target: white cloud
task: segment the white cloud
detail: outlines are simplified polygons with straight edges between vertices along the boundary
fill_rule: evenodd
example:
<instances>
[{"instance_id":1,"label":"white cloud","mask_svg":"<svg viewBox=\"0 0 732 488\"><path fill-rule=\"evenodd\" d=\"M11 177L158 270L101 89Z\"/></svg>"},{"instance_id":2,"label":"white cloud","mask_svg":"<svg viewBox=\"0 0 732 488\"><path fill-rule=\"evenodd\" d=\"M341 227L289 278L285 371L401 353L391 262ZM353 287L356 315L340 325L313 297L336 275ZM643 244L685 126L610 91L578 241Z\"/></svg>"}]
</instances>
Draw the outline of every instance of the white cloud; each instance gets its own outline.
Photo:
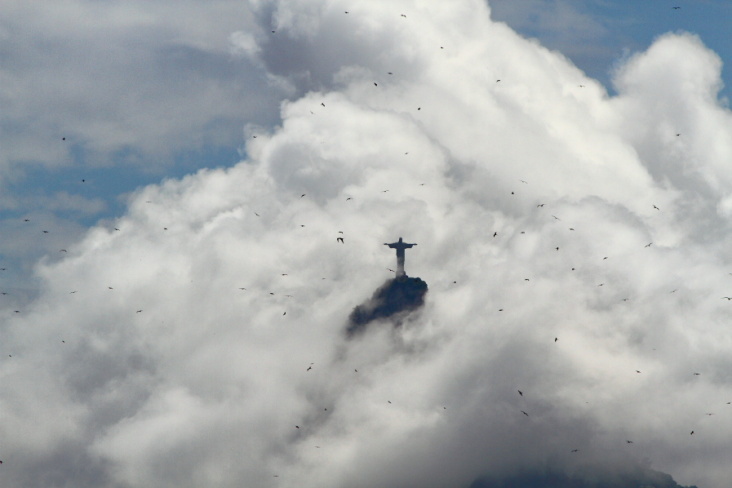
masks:
<instances>
[{"instance_id":1,"label":"white cloud","mask_svg":"<svg viewBox=\"0 0 732 488\"><path fill-rule=\"evenodd\" d=\"M271 3L279 37L258 42L263 64L304 93L282 104L282 127L253 131L247 143L248 159L229 169L210 170L145 188L131 197L128 213L108 228L93 228L62 260L42 262L36 271L45 288L38 300L19 313L5 312L2 343L4 475L15 484L40 487L59 469L79 486L467 486L482 475L509 476L545 467L576 474L589 465L630 473L646 462L686 484L725 487L731 387L727 326L729 278L728 227L716 210L728 204L729 130L711 137L703 128L730 124L730 114L713 96L719 84L719 60L693 37L680 33L660 38L648 51L629 60L617 77L619 96L612 98L565 59L491 21L481 1L455 3L377 2L351 9L336 2ZM350 342L343 333L348 314L390 275L394 254L381 244L400 236L419 245L407 252L407 272L428 282L427 305L395 330L386 322ZM683 179L684 154L692 154L698 181ZM317 62L306 77L306 65L289 64L287 55ZM671 72L673 88L654 89ZM679 50L688 54L681 60L667 53Z\"/></svg>"},{"instance_id":2,"label":"white cloud","mask_svg":"<svg viewBox=\"0 0 732 488\"><path fill-rule=\"evenodd\" d=\"M71 160L91 166L118 164L140 164L153 171L170 165L175 152L181 153L210 145L239 145L241 125L248 119L271 123L271 109L276 107L278 94L265 83L259 69L244 60L232 58L229 37L233 31L251 28L256 25L247 6L231 0L208 2L203 16L198 2L98 2L87 0L64 0L37 9L24 2L5 2L2 29L6 34L1 52L4 62L0 71L3 135L0 141L4 148L0 168L4 173L9 165L37 163L55 167L68 164ZM78 152L86 156L79 162Z\"/></svg>"}]
</instances>

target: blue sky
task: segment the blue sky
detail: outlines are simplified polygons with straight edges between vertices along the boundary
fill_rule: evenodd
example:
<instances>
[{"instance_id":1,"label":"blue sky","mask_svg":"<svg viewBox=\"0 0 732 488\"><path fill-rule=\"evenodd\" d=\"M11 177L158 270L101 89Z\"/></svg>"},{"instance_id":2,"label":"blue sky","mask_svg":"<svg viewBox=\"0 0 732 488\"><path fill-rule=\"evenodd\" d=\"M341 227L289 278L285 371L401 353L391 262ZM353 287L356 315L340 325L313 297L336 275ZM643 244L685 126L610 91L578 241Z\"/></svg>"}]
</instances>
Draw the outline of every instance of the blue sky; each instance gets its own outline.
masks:
<instances>
[{"instance_id":1,"label":"blue sky","mask_svg":"<svg viewBox=\"0 0 732 488\"><path fill-rule=\"evenodd\" d=\"M611 74L616 63L630 54L644 50L661 34L681 30L698 34L706 46L718 54L725 62L722 77L726 85L719 96L729 98L731 83L729 61L732 57L732 39L730 34L732 10L732 3L716 0L680 0L608 1L604 0L576 1L569 0L525 1L496 0L491 3L494 19L504 21L523 35L537 39L545 46L558 50L567 56L589 75L600 81L613 93Z\"/></svg>"},{"instance_id":2,"label":"blue sky","mask_svg":"<svg viewBox=\"0 0 732 488\"><path fill-rule=\"evenodd\" d=\"M732 427L732 344L728 332L732 290L732 116L729 108L730 6L722 1L645 1L381 0L150 0L29 2L10 0L0 6L0 303L0 486L303 488L492 486L547 478L607 481L612 488L657 481L661 487L727 488ZM382 244L401 238L413 244L406 271L429 285L424 306L395 322L372 322L358 338L346 335L347 316L393 276L394 253Z\"/></svg>"}]
</instances>

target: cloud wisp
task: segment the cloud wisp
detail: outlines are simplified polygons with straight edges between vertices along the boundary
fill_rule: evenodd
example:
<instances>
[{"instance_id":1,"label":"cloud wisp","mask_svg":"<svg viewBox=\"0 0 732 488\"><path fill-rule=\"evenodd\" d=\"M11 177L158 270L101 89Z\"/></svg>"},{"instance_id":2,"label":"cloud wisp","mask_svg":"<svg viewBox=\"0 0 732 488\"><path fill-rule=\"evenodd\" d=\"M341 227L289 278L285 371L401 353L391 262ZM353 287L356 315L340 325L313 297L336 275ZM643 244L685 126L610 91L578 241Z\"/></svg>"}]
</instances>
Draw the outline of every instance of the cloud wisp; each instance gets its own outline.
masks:
<instances>
[{"instance_id":1,"label":"cloud wisp","mask_svg":"<svg viewBox=\"0 0 732 488\"><path fill-rule=\"evenodd\" d=\"M18 312L6 310L2 318L1 474L9 485L35 487L66 483L76 486L446 487L492 486L536 472L580 480L617 472L616 478L721 488L727 483L728 440L732 425L731 344L727 327L732 291L729 209L732 114L717 101L720 61L693 34L666 34L617 71L615 98L564 58L492 21L484 2L373 1L365 4L301 1L255 3L255 17L272 35L231 36L296 95L281 104L282 125L272 129L250 127L246 159L232 168L207 170L140 189L130 198L127 214L110 225L93 228L60 258L38 263L41 297ZM390 260L381 243L400 234L421 243L409 271L429 284L428 300L398 328L370 328L349 341L342 330L351 309L384 281Z\"/></svg>"}]
</instances>

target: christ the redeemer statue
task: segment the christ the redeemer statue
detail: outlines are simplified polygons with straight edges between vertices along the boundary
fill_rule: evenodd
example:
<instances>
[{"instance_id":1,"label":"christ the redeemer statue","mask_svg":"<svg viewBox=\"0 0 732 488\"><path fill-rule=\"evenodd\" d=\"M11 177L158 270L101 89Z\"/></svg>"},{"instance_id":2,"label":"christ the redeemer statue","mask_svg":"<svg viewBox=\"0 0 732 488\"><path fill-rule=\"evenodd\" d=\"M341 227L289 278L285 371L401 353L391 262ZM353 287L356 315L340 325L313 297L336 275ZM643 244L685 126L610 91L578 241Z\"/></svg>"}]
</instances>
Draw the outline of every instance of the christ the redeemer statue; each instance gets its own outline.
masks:
<instances>
[{"instance_id":1,"label":"christ the redeemer statue","mask_svg":"<svg viewBox=\"0 0 732 488\"><path fill-rule=\"evenodd\" d=\"M402 237L400 237L398 242L390 243L383 243L391 248L396 249L397 263L396 277L406 276L404 269L405 255L405 249L410 248L418 244L415 243L410 244L402 242Z\"/></svg>"}]
</instances>

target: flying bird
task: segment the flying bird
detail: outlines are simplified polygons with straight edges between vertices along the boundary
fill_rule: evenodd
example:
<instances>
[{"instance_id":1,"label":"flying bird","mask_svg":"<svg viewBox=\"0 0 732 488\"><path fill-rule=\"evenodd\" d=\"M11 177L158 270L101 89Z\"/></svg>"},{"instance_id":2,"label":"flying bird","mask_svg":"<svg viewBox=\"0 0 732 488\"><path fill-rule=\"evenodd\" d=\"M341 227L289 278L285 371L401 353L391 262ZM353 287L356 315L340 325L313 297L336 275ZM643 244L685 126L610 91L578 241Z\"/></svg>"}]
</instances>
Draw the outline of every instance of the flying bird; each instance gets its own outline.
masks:
<instances>
[{"instance_id":1,"label":"flying bird","mask_svg":"<svg viewBox=\"0 0 732 488\"><path fill-rule=\"evenodd\" d=\"M579 452L579 449L574 449L570 451L573 453Z\"/></svg>"},{"instance_id":2,"label":"flying bird","mask_svg":"<svg viewBox=\"0 0 732 488\"><path fill-rule=\"evenodd\" d=\"M724 296L726 297L722 297L722 299L727 299L728 301L732 300L732 297L728 297Z\"/></svg>"},{"instance_id":3,"label":"flying bird","mask_svg":"<svg viewBox=\"0 0 732 488\"><path fill-rule=\"evenodd\" d=\"M644 246L647 248L651 246L652 245L652 241L651 243L649 243L646 245Z\"/></svg>"},{"instance_id":4,"label":"flying bird","mask_svg":"<svg viewBox=\"0 0 732 488\"><path fill-rule=\"evenodd\" d=\"M517 390L520 396L523 396L523 394L521 390Z\"/></svg>"},{"instance_id":5,"label":"flying bird","mask_svg":"<svg viewBox=\"0 0 732 488\"><path fill-rule=\"evenodd\" d=\"M654 209L659 210L661 209L654 204L653 207Z\"/></svg>"},{"instance_id":6,"label":"flying bird","mask_svg":"<svg viewBox=\"0 0 732 488\"><path fill-rule=\"evenodd\" d=\"M344 242L344 238L340 237L337 237L337 242L345 243Z\"/></svg>"},{"instance_id":7,"label":"flying bird","mask_svg":"<svg viewBox=\"0 0 732 488\"><path fill-rule=\"evenodd\" d=\"M521 409L521 413L526 416L528 417L529 415L528 413L522 410Z\"/></svg>"},{"instance_id":8,"label":"flying bird","mask_svg":"<svg viewBox=\"0 0 732 488\"><path fill-rule=\"evenodd\" d=\"M626 439L626 443L629 444L633 444L633 441L627 440Z\"/></svg>"}]
</instances>

